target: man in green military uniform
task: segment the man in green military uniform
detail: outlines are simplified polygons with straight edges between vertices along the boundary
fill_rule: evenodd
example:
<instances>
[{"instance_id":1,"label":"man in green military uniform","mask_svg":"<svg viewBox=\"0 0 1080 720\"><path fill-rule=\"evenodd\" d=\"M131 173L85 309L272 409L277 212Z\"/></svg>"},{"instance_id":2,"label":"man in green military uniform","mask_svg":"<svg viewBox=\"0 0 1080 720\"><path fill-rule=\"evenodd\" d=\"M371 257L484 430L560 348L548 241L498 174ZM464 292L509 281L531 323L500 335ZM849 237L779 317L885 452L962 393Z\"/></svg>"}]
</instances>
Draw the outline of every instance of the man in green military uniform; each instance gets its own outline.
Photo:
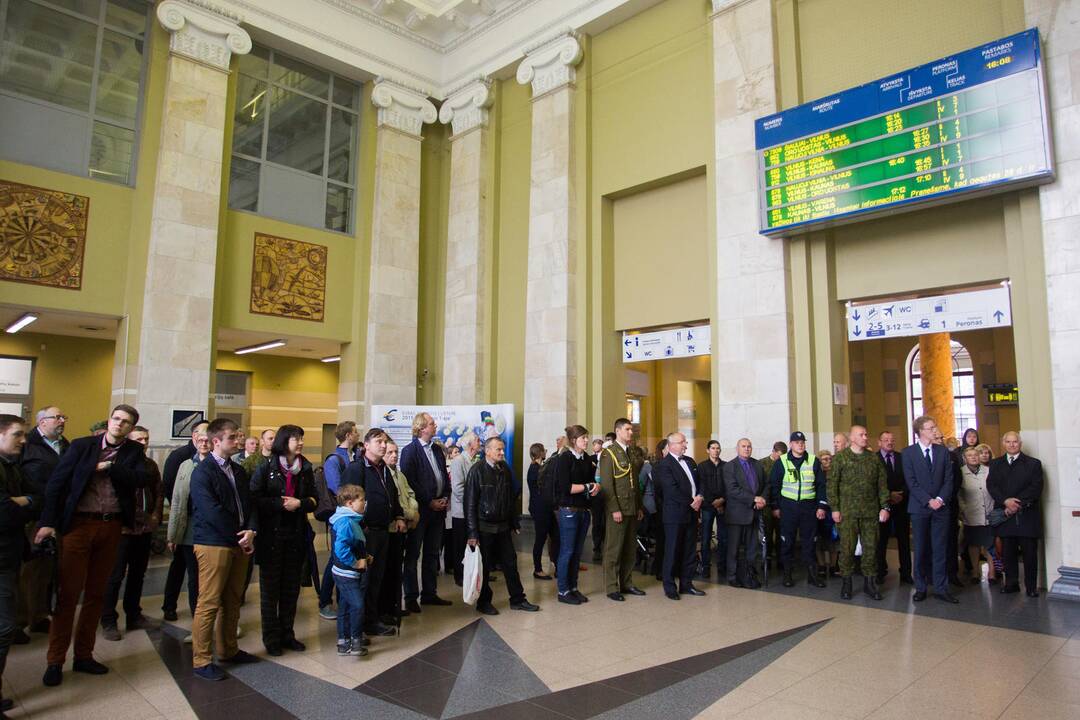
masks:
<instances>
[{"instance_id":1,"label":"man in green military uniform","mask_svg":"<svg viewBox=\"0 0 1080 720\"><path fill-rule=\"evenodd\" d=\"M864 577L864 593L876 600L882 600L876 581L876 562L879 522L887 522L889 517L889 493L884 465L875 455L867 451L868 433L865 427L856 425L851 428L848 447L835 455L827 482L827 494L834 521L840 532L839 566L842 577L841 597L849 600L852 596L852 576L855 566L855 551L860 539L862 546L862 569Z\"/></svg>"},{"instance_id":2,"label":"man in green military uniform","mask_svg":"<svg viewBox=\"0 0 1080 720\"><path fill-rule=\"evenodd\" d=\"M616 440L600 452L598 471L608 520L604 540L603 563L607 595L612 600L623 602L625 594L646 595L632 583L632 571L636 556L636 528L644 513L639 494L638 472L642 464L632 462L629 447L633 437L633 428L629 419L619 418L614 425Z\"/></svg>"}]
</instances>

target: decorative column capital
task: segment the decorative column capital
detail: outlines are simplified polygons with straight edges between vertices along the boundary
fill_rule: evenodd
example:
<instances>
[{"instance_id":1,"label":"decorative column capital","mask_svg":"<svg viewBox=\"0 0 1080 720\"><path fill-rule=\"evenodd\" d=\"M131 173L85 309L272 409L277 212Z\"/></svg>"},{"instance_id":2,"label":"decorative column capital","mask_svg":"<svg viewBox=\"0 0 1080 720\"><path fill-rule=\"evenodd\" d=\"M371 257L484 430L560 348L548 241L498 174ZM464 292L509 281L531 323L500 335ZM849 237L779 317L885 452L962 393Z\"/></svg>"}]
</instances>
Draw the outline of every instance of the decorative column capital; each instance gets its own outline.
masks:
<instances>
[{"instance_id":1,"label":"decorative column capital","mask_svg":"<svg viewBox=\"0 0 1080 720\"><path fill-rule=\"evenodd\" d=\"M525 48L525 57L518 66L516 78L520 84L531 83L534 98L558 88L572 84L575 80L576 74L575 67L582 59L583 51L576 34L569 30L556 37Z\"/></svg>"},{"instance_id":2,"label":"decorative column capital","mask_svg":"<svg viewBox=\"0 0 1080 720\"><path fill-rule=\"evenodd\" d=\"M377 121L378 127L389 127L413 136L420 137L423 123L435 123L438 116L435 106L422 91L381 77L376 79L372 95L372 102L378 108Z\"/></svg>"},{"instance_id":3,"label":"decorative column capital","mask_svg":"<svg viewBox=\"0 0 1080 720\"><path fill-rule=\"evenodd\" d=\"M491 90L492 83L487 77L481 77L452 92L443 103L439 111L439 120L444 124L451 124L455 136L479 127L487 127L489 114L488 108L494 103L494 96Z\"/></svg>"},{"instance_id":4,"label":"decorative column capital","mask_svg":"<svg viewBox=\"0 0 1080 720\"><path fill-rule=\"evenodd\" d=\"M156 12L159 21L170 33L170 52L223 71L228 72L232 53L242 55L250 52L252 45L251 37L239 24L241 20L240 16L207 0L165 0L158 5Z\"/></svg>"}]
</instances>

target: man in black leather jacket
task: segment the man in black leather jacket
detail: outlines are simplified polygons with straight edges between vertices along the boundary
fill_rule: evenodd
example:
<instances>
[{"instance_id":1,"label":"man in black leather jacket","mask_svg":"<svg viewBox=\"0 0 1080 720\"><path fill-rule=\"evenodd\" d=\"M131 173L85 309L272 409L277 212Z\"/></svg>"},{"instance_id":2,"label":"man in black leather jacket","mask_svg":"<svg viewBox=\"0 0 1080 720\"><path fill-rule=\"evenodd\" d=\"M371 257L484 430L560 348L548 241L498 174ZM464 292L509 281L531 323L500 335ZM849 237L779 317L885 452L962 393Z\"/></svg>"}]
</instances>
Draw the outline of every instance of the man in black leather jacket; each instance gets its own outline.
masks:
<instances>
[{"instance_id":1,"label":"man in black leather jacket","mask_svg":"<svg viewBox=\"0 0 1080 720\"><path fill-rule=\"evenodd\" d=\"M496 561L500 563L510 597L511 609L533 612L538 611L540 606L528 602L517 571L517 555L512 536L519 532L519 523L510 468L505 464L505 445L499 437L491 437L484 444L484 459L473 464L466 478L464 496L464 509L469 552L474 552L478 546L483 557L489 565ZM477 611L487 615L496 615L499 611L491 604L492 593L485 570L482 588L476 605Z\"/></svg>"}]
</instances>

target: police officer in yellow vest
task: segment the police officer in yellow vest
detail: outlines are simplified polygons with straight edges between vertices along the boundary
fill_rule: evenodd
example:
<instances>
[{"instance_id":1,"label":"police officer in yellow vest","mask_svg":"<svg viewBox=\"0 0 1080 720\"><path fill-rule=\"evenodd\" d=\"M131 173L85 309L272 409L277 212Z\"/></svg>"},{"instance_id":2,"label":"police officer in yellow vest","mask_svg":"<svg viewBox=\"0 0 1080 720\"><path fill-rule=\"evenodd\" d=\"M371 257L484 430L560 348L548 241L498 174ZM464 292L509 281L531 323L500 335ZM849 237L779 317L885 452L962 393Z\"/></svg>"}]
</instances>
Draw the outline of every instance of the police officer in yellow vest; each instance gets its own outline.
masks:
<instances>
[{"instance_id":1,"label":"police officer in yellow vest","mask_svg":"<svg viewBox=\"0 0 1080 720\"><path fill-rule=\"evenodd\" d=\"M629 449L630 443L633 438L633 428L630 420L620 417L614 424L615 441L599 453L598 473L605 503L606 529L604 538L603 563L607 596L614 601L623 601L625 594L642 595L646 593L632 584L632 571L636 557L636 528L643 515L638 476L640 465L631 461Z\"/></svg>"},{"instance_id":2,"label":"police officer in yellow vest","mask_svg":"<svg viewBox=\"0 0 1080 720\"><path fill-rule=\"evenodd\" d=\"M816 587L825 587L824 581L818 578L815 553L817 521L824 518L829 510L826 493L826 478L819 461L813 454L806 452L806 438L802 432L796 431L790 434L789 451L773 464L770 475L774 516L779 518L781 537L780 559L783 570L783 586L793 587L792 570L796 532L800 537L802 554L807 570L807 583Z\"/></svg>"}]
</instances>

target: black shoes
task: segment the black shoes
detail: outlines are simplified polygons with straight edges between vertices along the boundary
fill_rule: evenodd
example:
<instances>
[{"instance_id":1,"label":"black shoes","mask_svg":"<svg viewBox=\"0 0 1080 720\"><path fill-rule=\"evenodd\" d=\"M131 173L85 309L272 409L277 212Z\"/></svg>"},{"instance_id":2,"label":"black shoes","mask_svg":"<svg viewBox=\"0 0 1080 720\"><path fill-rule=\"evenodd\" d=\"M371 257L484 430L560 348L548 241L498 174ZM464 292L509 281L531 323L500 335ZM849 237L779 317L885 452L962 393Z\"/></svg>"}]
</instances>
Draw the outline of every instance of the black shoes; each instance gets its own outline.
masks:
<instances>
[{"instance_id":1,"label":"black shoes","mask_svg":"<svg viewBox=\"0 0 1080 720\"><path fill-rule=\"evenodd\" d=\"M913 577L909 574L902 574L900 577L900 584L913 585L914 583Z\"/></svg>"},{"instance_id":2,"label":"black shoes","mask_svg":"<svg viewBox=\"0 0 1080 720\"><path fill-rule=\"evenodd\" d=\"M1019 584L1008 584L1001 587L999 592L1002 594L1011 594L1020 592L1020 588Z\"/></svg>"},{"instance_id":3,"label":"black shoes","mask_svg":"<svg viewBox=\"0 0 1080 720\"><path fill-rule=\"evenodd\" d=\"M665 595L668 599L673 600L680 600L680 596L678 592L670 591L665 591Z\"/></svg>"},{"instance_id":4,"label":"black shoes","mask_svg":"<svg viewBox=\"0 0 1080 720\"><path fill-rule=\"evenodd\" d=\"M1037 589L1027 589L1026 592L1027 597L1031 597L1035 598L1039 597L1039 593Z\"/></svg>"},{"instance_id":5,"label":"black shoes","mask_svg":"<svg viewBox=\"0 0 1080 720\"><path fill-rule=\"evenodd\" d=\"M582 593L576 589L572 591L571 590L571 594L575 596L579 603L587 603L590 599Z\"/></svg>"},{"instance_id":6,"label":"black shoes","mask_svg":"<svg viewBox=\"0 0 1080 720\"><path fill-rule=\"evenodd\" d=\"M875 600L879 601L883 599L881 594L874 579L868 577L864 577L864 584L863 593Z\"/></svg>"},{"instance_id":7,"label":"black shoes","mask_svg":"<svg viewBox=\"0 0 1080 720\"><path fill-rule=\"evenodd\" d=\"M948 579L948 584L954 587L962 588L964 584L957 575L951 575Z\"/></svg>"},{"instance_id":8,"label":"black shoes","mask_svg":"<svg viewBox=\"0 0 1080 720\"><path fill-rule=\"evenodd\" d=\"M259 662L259 658L243 650L238 650L235 654L228 658L223 658L222 662L233 664L249 664ZM280 649L278 649L278 653L280 656Z\"/></svg>"},{"instance_id":9,"label":"black shoes","mask_svg":"<svg viewBox=\"0 0 1080 720\"><path fill-rule=\"evenodd\" d=\"M203 679L214 681L222 681L226 679L226 674L216 665L212 663L205 666L193 669L194 675Z\"/></svg>"},{"instance_id":10,"label":"black shoes","mask_svg":"<svg viewBox=\"0 0 1080 720\"><path fill-rule=\"evenodd\" d=\"M826 582L818 576L817 566L811 565L807 571L807 583L813 587L822 588L826 587Z\"/></svg>"},{"instance_id":11,"label":"black shoes","mask_svg":"<svg viewBox=\"0 0 1080 720\"><path fill-rule=\"evenodd\" d=\"M635 596L645 596L646 592L632 585L628 588L622 589L621 591L623 594Z\"/></svg>"},{"instance_id":12,"label":"black shoes","mask_svg":"<svg viewBox=\"0 0 1080 720\"><path fill-rule=\"evenodd\" d=\"M957 598L947 591L936 595L938 599L951 604L959 604L959 600Z\"/></svg>"},{"instance_id":13,"label":"black shoes","mask_svg":"<svg viewBox=\"0 0 1080 720\"><path fill-rule=\"evenodd\" d=\"M573 605L580 605L581 602L576 596L573 592L569 592L565 594L560 593L557 597L558 602Z\"/></svg>"},{"instance_id":14,"label":"black shoes","mask_svg":"<svg viewBox=\"0 0 1080 720\"><path fill-rule=\"evenodd\" d=\"M840 595L841 599L848 600L852 599L852 577L844 577L842 580L842 586Z\"/></svg>"},{"instance_id":15,"label":"black shoes","mask_svg":"<svg viewBox=\"0 0 1080 720\"><path fill-rule=\"evenodd\" d=\"M783 574L783 579L782 586L789 588L794 587L795 584L793 579L792 574L790 569L784 569Z\"/></svg>"},{"instance_id":16,"label":"black shoes","mask_svg":"<svg viewBox=\"0 0 1080 720\"><path fill-rule=\"evenodd\" d=\"M20 627L13 632L11 640L12 644L21 645L25 645L30 643L31 639Z\"/></svg>"},{"instance_id":17,"label":"black shoes","mask_svg":"<svg viewBox=\"0 0 1080 720\"><path fill-rule=\"evenodd\" d=\"M541 580L552 580L552 576L544 573L540 571L533 571L533 578Z\"/></svg>"},{"instance_id":18,"label":"black shoes","mask_svg":"<svg viewBox=\"0 0 1080 720\"><path fill-rule=\"evenodd\" d=\"M693 596L705 596L706 594L704 591L700 590L695 587L691 585L686 589L680 592L680 594L685 594Z\"/></svg>"},{"instance_id":19,"label":"black shoes","mask_svg":"<svg viewBox=\"0 0 1080 720\"><path fill-rule=\"evenodd\" d=\"M178 620L178 615L176 610L163 610L163 619L166 621L173 622Z\"/></svg>"},{"instance_id":20,"label":"black shoes","mask_svg":"<svg viewBox=\"0 0 1080 720\"><path fill-rule=\"evenodd\" d=\"M491 616L498 615L499 611L491 604L487 604L483 605L476 605L477 612L482 614Z\"/></svg>"},{"instance_id":21,"label":"black shoes","mask_svg":"<svg viewBox=\"0 0 1080 720\"><path fill-rule=\"evenodd\" d=\"M511 610L515 610L527 612L536 612L540 610L539 606L526 600L516 603L510 603Z\"/></svg>"},{"instance_id":22,"label":"black shoes","mask_svg":"<svg viewBox=\"0 0 1080 720\"><path fill-rule=\"evenodd\" d=\"M915 602L921 602L925 600L927 596L927 591L916 591L911 598Z\"/></svg>"},{"instance_id":23,"label":"black shoes","mask_svg":"<svg viewBox=\"0 0 1080 720\"><path fill-rule=\"evenodd\" d=\"M410 613L414 613L418 614L422 612L419 604L416 599L405 600L405 609Z\"/></svg>"},{"instance_id":24,"label":"black shoes","mask_svg":"<svg viewBox=\"0 0 1080 720\"><path fill-rule=\"evenodd\" d=\"M610 600L621 602L625 600L625 598L623 594L619 592L612 592L607 594L607 596Z\"/></svg>"},{"instance_id":25,"label":"black shoes","mask_svg":"<svg viewBox=\"0 0 1080 720\"><path fill-rule=\"evenodd\" d=\"M436 595L437 596L425 597L427 598L422 597L420 601L420 605L443 606L451 606L453 601L446 600Z\"/></svg>"},{"instance_id":26,"label":"black shoes","mask_svg":"<svg viewBox=\"0 0 1080 720\"><path fill-rule=\"evenodd\" d=\"M728 581L729 586L736 588L745 588L746 586L736 578Z\"/></svg>"},{"instance_id":27,"label":"black shoes","mask_svg":"<svg viewBox=\"0 0 1080 720\"><path fill-rule=\"evenodd\" d=\"M48 665L43 677L43 683L45 686L54 687L60 685L63 678L62 665L58 664L51 665Z\"/></svg>"},{"instance_id":28,"label":"black shoes","mask_svg":"<svg viewBox=\"0 0 1080 720\"><path fill-rule=\"evenodd\" d=\"M108 673L109 669L104 665L91 658L77 659L73 661L73 671L94 675L103 675Z\"/></svg>"},{"instance_id":29,"label":"black shoes","mask_svg":"<svg viewBox=\"0 0 1080 720\"><path fill-rule=\"evenodd\" d=\"M371 636L386 637L397 635L397 629L393 627L387 626L381 623L377 623L375 624L364 628L363 632L367 635Z\"/></svg>"},{"instance_id":30,"label":"black shoes","mask_svg":"<svg viewBox=\"0 0 1080 720\"><path fill-rule=\"evenodd\" d=\"M279 657L283 655L283 651L281 647L277 645L266 645L265 647L267 654L272 657Z\"/></svg>"}]
</instances>

